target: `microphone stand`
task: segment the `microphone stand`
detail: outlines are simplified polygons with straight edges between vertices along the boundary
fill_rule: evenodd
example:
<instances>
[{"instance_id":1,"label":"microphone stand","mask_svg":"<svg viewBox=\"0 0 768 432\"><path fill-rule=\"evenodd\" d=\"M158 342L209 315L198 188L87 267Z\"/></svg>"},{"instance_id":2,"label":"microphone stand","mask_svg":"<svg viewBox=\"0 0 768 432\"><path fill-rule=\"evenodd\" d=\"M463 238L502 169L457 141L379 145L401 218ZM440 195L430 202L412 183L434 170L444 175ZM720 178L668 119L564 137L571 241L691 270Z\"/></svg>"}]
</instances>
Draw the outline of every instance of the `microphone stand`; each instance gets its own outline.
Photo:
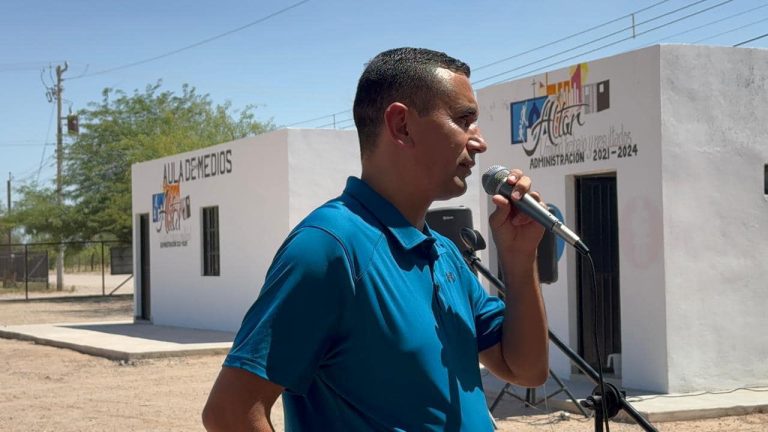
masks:
<instances>
[{"instance_id":1,"label":"microphone stand","mask_svg":"<svg viewBox=\"0 0 768 432\"><path fill-rule=\"evenodd\" d=\"M594 432L602 432L604 419L603 414L603 406L609 419L617 415L620 410L624 410L631 418L647 432L658 432L656 428L635 409L625 398L626 392L618 389L613 385L607 382L603 383L606 395L602 395L600 391L600 378L598 373L582 358L569 347L562 342L552 331L548 330L549 339L573 362L576 367L591 379L596 386L591 395L581 402L581 405L595 413L594 422ZM470 235L466 235L463 228L461 237L469 250L465 251L464 257L470 267L484 276L497 289L503 300L505 285L486 268L481 263L479 257L475 256L476 245L481 245L480 249L485 248L485 242L476 230Z\"/></svg>"}]
</instances>

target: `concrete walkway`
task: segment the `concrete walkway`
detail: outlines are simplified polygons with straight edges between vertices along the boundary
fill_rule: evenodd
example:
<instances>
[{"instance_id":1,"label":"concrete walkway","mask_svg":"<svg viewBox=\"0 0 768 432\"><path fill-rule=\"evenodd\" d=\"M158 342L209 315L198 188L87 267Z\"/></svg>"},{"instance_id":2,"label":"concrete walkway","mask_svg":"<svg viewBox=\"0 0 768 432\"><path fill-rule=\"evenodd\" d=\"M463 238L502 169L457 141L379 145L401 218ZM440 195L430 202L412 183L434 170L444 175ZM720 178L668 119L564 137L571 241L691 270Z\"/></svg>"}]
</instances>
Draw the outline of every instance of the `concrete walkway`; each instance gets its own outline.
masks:
<instances>
[{"instance_id":1,"label":"concrete walkway","mask_svg":"<svg viewBox=\"0 0 768 432\"><path fill-rule=\"evenodd\" d=\"M122 361L153 358L210 354L226 355L234 337L234 333L135 323L131 321L112 322L20 325L0 326L0 337L32 341L36 343L70 349L84 353ZM717 392L704 392L685 394L651 394L627 390L627 401L641 414L652 422L702 419L759 412L768 412L768 387L756 387ZM550 379L544 386L536 390L536 407L528 407L514 396L504 393L493 413L498 419L519 415L541 414L544 409L549 411L564 410L572 412L574 416L582 415L567 395L554 380ZM583 377L573 376L570 380L562 379L566 387L579 402L592 393L594 385ZM504 386L502 382L483 370L483 380L489 405L495 400ZM525 400L525 389L514 387L508 389ZM627 417L623 412L616 419L626 421ZM557 394L543 402L542 396Z\"/></svg>"},{"instance_id":2,"label":"concrete walkway","mask_svg":"<svg viewBox=\"0 0 768 432\"><path fill-rule=\"evenodd\" d=\"M116 360L126 360L166 357L214 354L226 354L231 346L235 334L227 332L203 330L138 323L131 321L114 321L112 322L101 322L54 324L41 324L0 326L0 337L27 340L40 344L71 349L80 352Z\"/></svg>"},{"instance_id":3,"label":"concrete walkway","mask_svg":"<svg viewBox=\"0 0 768 432\"><path fill-rule=\"evenodd\" d=\"M768 387L756 387L736 389L725 391L699 392L680 394L658 394L621 388L620 383L613 380L609 380L621 390L626 390L626 401L645 418L652 422L684 421L754 413L768 413ZM567 411L573 416L583 416L575 404L555 380L550 378L545 385L535 390L535 407L525 407L526 391L518 386L507 389L518 397L503 392L500 401L493 414L502 418L515 415L538 414L538 410L554 411L559 410ZM562 379L565 388L572 394L579 403L592 393L595 385L584 376L575 375L568 379ZM483 379L489 406L494 402L504 387L504 383L488 373ZM613 420L624 422L635 422L622 410ZM545 400L545 395L554 395Z\"/></svg>"}]
</instances>

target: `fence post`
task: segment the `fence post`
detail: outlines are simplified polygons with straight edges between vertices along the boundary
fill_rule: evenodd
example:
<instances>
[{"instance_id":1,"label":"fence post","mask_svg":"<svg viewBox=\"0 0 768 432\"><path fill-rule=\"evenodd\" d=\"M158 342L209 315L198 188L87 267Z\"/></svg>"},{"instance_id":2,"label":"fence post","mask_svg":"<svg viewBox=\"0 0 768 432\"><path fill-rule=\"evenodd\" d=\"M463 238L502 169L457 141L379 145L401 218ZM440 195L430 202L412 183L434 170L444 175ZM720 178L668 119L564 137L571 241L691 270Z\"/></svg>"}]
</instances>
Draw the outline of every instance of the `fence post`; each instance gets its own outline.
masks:
<instances>
[{"instance_id":1,"label":"fence post","mask_svg":"<svg viewBox=\"0 0 768 432\"><path fill-rule=\"evenodd\" d=\"M29 301L28 294L28 246L25 242L24 247L24 268L25 290L25 300Z\"/></svg>"},{"instance_id":2,"label":"fence post","mask_svg":"<svg viewBox=\"0 0 768 432\"><path fill-rule=\"evenodd\" d=\"M102 295L104 296L106 295L105 290L105 268L104 247L104 242L102 239L101 244L101 257L102 279Z\"/></svg>"}]
</instances>

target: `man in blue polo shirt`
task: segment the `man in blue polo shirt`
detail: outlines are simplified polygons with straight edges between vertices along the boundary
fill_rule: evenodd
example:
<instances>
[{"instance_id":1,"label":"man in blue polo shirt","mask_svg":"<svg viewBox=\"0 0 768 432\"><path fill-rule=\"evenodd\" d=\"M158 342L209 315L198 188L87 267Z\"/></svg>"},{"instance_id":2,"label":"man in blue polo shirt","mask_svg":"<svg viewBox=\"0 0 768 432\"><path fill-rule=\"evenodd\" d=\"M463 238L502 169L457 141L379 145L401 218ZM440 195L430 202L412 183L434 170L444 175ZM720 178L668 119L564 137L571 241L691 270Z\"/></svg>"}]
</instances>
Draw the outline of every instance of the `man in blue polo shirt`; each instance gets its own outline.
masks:
<instances>
[{"instance_id":1,"label":"man in blue polo shirt","mask_svg":"<svg viewBox=\"0 0 768 432\"><path fill-rule=\"evenodd\" d=\"M202 415L207 430L272 430L268 415L276 398L282 393L287 431L488 431L492 426L485 403L478 361L502 379L528 387L538 386L546 379L548 367L546 318L535 268L536 247L544 231L499 195L492 197L497 208L489 220L507 283L507 305L484 291L451 241L431 230L423 221L430 204L464 194L476 154L487 148L477 125L478 107L469 80L469 66L442 53L423 49L403 48L382 52L368 64L359 82L353 110L361 147L362 177L350 177L341 196L315 210L293 230L276 254L258 298L247 313ZM530 179L514 169L507 180L513 187L513 200L530 190Z\"/></svg>"}]
</instances>

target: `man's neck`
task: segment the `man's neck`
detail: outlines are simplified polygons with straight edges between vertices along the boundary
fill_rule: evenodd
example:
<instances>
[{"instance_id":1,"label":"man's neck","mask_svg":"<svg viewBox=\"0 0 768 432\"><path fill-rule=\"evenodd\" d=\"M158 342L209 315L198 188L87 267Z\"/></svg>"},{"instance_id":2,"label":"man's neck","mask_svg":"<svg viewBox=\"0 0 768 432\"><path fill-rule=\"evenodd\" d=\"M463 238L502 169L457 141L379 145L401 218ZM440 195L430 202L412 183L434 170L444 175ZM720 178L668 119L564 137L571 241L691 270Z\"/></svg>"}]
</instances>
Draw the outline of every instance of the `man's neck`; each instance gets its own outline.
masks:
<instances>
[{"instance_id":1,"label":"man's neck","mask_svg":"<svg viewBox=\"0 0 768 432\"><path fill-rule=\"evenodd\" d=\"M419 198L419 191L413 190L409 188L410 181L406 178L395 175L388 177L380 175L372 175L364 169L361 178L370 187L387 200L400 211L403 216L417 229L422 230L424 226L425 215L431 204L428 200Z\"/></svg>"}]
</instances>

